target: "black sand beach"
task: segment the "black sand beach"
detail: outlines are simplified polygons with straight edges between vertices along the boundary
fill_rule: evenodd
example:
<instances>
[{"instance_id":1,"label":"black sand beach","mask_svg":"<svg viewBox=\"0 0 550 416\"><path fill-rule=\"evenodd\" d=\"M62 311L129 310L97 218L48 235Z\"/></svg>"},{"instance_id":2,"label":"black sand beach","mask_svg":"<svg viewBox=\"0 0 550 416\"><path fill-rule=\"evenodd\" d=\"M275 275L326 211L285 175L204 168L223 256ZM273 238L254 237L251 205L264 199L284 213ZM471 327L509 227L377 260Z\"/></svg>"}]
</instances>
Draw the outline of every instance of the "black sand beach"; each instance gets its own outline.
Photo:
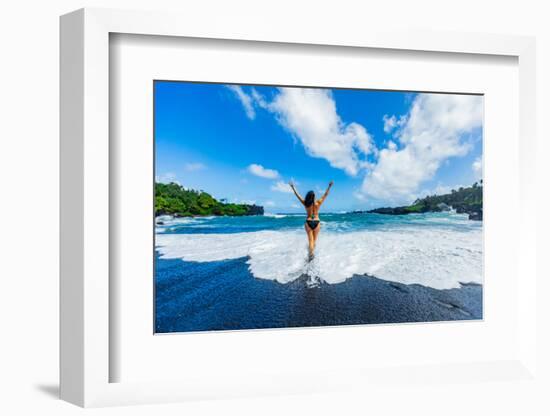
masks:
<instances>
[{"instance_id":1,"label":"black sand beach","mask_svg":"<svg viewBox=\"0 0 550 416\"><path fill-rule=\"evenodd\" d=\"M196 263L179 260L163 260L156 257L156 280L155 329L157 333L249 329L346 325L469 320L482 320L482 285L463 283L460 288L440 290L416 284L408 285L382 280L372 276L355 276L339 284L322 284L311 288L307 283L307 277L285 284L253 277L248 270L245 258L215 262Z\"/></svg>"}]
</instances>

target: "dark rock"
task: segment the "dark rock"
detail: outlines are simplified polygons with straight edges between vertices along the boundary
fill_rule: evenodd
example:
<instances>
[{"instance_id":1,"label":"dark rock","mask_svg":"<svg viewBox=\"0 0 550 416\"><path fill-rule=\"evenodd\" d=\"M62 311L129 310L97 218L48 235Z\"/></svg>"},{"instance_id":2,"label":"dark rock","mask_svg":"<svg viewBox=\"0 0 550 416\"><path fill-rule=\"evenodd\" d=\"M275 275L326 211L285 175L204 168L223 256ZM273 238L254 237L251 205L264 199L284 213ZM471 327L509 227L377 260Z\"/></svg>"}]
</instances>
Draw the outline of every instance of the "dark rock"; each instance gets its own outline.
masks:
<instances>
[{"instance_id":1,"label":"dark rock","mask_svg":"<svg viewBox=\"0 0 550 416\"><path fill-rule=\"evenodd\" d=\"M407 207L393 207L395 208L387 207L381 207L383 208L379 208L367 211L367 213L373 213L389 215L405 215L411 213L410 211L405 208Z\"/></svg>"},{"instance_id":2,"label":"dark rock","mask_svg":"<svg viewBox=\"0 0 550 416\"><path fill-rule=\"evenodd\" d=\"M262 206L258 206L254 204L252 205L248 205L248 211L246 215L264 215L264 209Z\"/></svg>"},{"instance_id":3,"label":"dark rock","mask_svg":"<svg viewBox=\"0 0 550 416\"><path fill-rule=\"evenodd\" d=\"M480 221L482 220L482 212L472 212L470 213L469 214L469 220L473 220Z\"/></svg>"}]
</instances>

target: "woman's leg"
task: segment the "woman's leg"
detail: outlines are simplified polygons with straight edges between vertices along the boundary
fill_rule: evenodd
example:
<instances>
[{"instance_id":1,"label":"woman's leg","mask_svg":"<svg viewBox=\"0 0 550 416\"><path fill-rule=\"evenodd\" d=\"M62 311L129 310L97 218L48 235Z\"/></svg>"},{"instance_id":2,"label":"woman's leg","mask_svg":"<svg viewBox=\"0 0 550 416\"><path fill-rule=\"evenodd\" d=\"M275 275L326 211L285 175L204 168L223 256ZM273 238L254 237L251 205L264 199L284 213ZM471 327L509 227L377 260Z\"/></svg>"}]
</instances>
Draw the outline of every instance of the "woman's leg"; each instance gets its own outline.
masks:
<instances>
[{"instance_id":1,"label":"woman's leg","mask_svg":"<svg viewBox=\"0 0 550 416\"><path fill-rule=\"evenodd\" d=\"M312 231L313 241L313 251L315 248L316 243L321 227L321 223L319 223L316 228Z\"/></svg>"},{"instance_id":2,"label":"woman's leg","mask_svg":"<svg viewBox=\"0 0 550 416\"><path fill-rule=\"evenodd\" d=\"M314 239L314 233L306 223L304 226L308 238L309 254L311 256L312 256L314 251L315 244Z\"/></svg>"}]
</instances>

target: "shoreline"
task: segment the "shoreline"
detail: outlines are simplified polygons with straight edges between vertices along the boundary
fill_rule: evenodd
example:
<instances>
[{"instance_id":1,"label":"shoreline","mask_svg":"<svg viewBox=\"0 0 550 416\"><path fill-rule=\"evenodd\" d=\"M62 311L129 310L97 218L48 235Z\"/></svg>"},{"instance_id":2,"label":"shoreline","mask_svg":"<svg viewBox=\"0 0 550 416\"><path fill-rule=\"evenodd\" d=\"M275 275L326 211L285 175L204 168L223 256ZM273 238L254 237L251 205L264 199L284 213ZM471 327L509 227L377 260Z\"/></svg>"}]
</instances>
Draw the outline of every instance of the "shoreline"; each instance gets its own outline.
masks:
<instances>
[{"instance_id":1,"label":"shoreline","mask_svg":"<svg viewBox=\"0 0 550 416\"><path fill-rule=\"evenodd\" d=\"M436 213L442 213L449 212L454 210L456 214L461 214L468 215L468 220L472 221L476 221L483 222L482 214L477 211L462 211L460 212L452 208L452 206L450 210L436 210L418 211L420 212L413 211L409 211L402 207L388 208L390 207L383 207L365 211L353 211L349 213L358 215L363 214L372 214L394 216L404 216L417 214Z\"/></svg>"},{"instance_id":2,"label":"shoreline","mask_svg":"<svg viewBox=\"0 0 550 416\"><path fill-rule=\"evenodd\" d=\"M219 217L242 217L261 216L265 216L265 214L254 214L232 215L221 215L211 214L200 215L198 214L194 215L190 215L168 214L161 214L159 215L155 215L155 219L159 218L160 217L183 218L198 218Z\"/></svg>"},{"instance_id":3,"label":"shoreline","mask_svg":"<svg viewBox=\"0 0 550 416\"><path fill-rule=\"evenodd\" d=\"M155 220L161 217L180 218L203 218L216 217L214 218L233 217L237 218L244 217L268 217L272 215L289 215L293 216L304 215L308 215L304 212L266 212L262 214L227 215L218 215L214 214L198 215L160 214L154 216ZM363 211L362 210L341 212L324 212L319 215L351 215L370 214L394 216L398 216L417 215L433 213L444 213L448 211L436 211L414 212L397 213L381 212L374 212L385 208L378 208L373 210ZM468 215L468 213L454 212L458 214ZM475 220L479 222L483 220Z\"/></svg>"},{"instance_id":4,"label":"shoreline","mask_svg":"<svg viewBox=\"0 0 550 416\"><path fill-rule=\"evenodd\" d=\"M459 288L436 289L418 284L403 284L367 275L355 275L341 283L334 284L322 283L313 287L307 283L308 277L304 276L285 284L276 281L255 278L249 271L246 258L209 262L189 262L177 259L160 259L157 254L156 270L155 331L163 333L248 329L262 329L400 323L446 322L483 319L483 284L463 282Z\"/></svg>"},{"instance_id":5,"label":"shoreline","mask_svg":"<svg viewBox=\"0 0 550 416\"><path fill-rule=\"evenodd\" d=\"M266 214L257 214L235 215L217 215L213 214L207 215L182 215L164 214L161 215L155 215L154 220L155 225L164 225L164 223L161 219L159 222L159 218L164 217L170 217L170 219L183 218L207 218L214 217L218 218L229 217L235 218L246 217L262 217Z\"/></svg>"}]
</instances>

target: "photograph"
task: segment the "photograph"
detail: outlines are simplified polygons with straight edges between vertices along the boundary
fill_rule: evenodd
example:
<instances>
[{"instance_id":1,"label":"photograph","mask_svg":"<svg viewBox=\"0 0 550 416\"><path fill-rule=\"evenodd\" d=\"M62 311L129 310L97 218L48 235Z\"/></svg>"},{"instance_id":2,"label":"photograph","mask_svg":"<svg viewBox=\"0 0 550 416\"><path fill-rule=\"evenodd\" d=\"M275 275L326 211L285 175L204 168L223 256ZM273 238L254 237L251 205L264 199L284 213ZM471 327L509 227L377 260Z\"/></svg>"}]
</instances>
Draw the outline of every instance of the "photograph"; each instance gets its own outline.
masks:
<instances>
[{"instance_id":1,"label":"photograph","mask_svg":"<svg viewBox=\"0 0 550 416\"><path fill-rule=\"evenodd\" d=\"M476 94L384 90L334 87L238 84L189 81L155 80L153 86L154 200L154 312L154 333L172 333L483 320L483 141L484 95Z\"/></svg>"}]
</instances>

